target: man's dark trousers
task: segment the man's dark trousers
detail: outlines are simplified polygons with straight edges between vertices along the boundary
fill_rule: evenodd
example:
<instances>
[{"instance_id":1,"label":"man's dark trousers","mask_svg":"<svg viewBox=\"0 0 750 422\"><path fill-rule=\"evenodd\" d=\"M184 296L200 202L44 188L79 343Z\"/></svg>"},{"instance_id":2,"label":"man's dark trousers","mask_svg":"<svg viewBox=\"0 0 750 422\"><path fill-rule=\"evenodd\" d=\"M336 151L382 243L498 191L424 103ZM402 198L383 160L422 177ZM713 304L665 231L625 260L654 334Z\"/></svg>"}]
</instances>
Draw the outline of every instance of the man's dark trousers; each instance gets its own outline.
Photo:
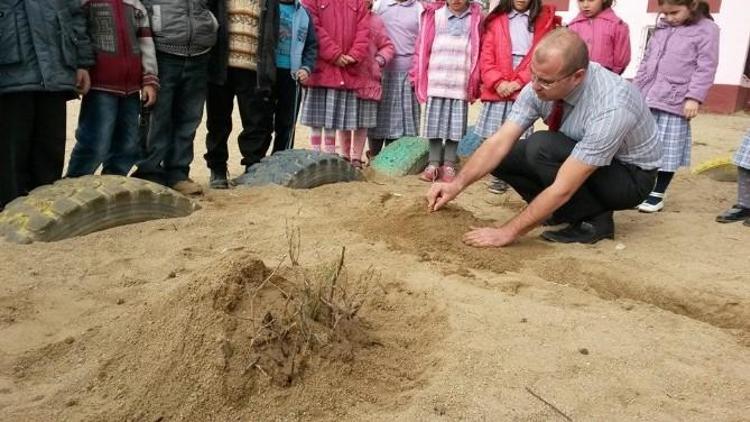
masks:
<instances>
[{"instance_id":1,"label":"man's dark trousers","mask_svg":"<svg viewBox=\"0 0 750 422\"><path fill-rule=\"evenodd\" d=\"M0 95L0 210L12 200L39 186L52 183L61 177L64 164L66 133L66 102L70 97L70 93L34 92L20 92Z\"/></svg>"},{"instance_id":2,"label":"man's dark trousers","mask_svg":"<svg viewBox=\"0 0 750 422\"><path fill-rule=\"evenodd\" d=\"M236 95L243 129L238 137L239 149L242 157L241 165L250 166L260 161L266 154L271 142L271 135L273 128L273 103L269 97L271 93L261 93L257 87L257 72L250 70L228 67L226 81L224 85L209 83L207 101L207 128L206 145L207 151L204 157L210 170L218 172L226 172L229 155L227 142L232 129L232 115L234 99Z\"/></svg>"},{"instance_id":3,"label":"man's dark trousers","mask_svg":"<svg viewBox=\"0 0 750 422\"><path fill-rule=\"evenodd\" d=\"M553 214L556 221L570 223L576 223L584 221L606 212L633 208L644 200L653 188L657 170L644 170L634 165L613 160L610 165L598 168L569 200ZM558 132L540 131L526 139L518 140L508 155L492 174L508 183L529 203L546 188L552 185L563 162L568 159L576 144L573 140Z\"/></svg>"}]
</instances>

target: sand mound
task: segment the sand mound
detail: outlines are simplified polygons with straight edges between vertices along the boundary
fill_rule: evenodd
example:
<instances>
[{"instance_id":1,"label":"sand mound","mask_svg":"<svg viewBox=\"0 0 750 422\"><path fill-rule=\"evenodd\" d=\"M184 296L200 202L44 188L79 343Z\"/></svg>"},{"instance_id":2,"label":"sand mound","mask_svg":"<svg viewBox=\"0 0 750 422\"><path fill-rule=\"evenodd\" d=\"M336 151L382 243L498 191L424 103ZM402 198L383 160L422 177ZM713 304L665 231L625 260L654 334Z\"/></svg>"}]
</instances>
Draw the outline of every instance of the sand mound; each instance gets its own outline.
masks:
<instances>
[{"instance_id":1,"label":"sand mound","mask_svg":"<svg viewBox=\"0 0 750 422\"><path fill-rule=\"evenodd\" d=\"M57 411L72 419L123 420L226 420L235 418L284 417L292 410L300 415L320 412L342 414L354 403L399 403L398 397L423 382L422 372L430 362L430 345L442 334L443 318L425 295L406 292L396 283L384 283L372 272L350 277L343 266L333 293L317 280L329 281L335 266L306 269L296 266L272 270L251 255L239 253L223 259L144 308L139 318L114 326L91 331L80 339L69 339L29 353L16 364L16 377L30 380L49 377L51 373L69 377L70 384L45 401L40 411ZM76 369L83 359L91 364L86 372Z\"/></svg>"},{"instance_id":2,"label":"sand mound","mask_svg":"<svg viewBox=\"0 0 750 422\"><path fill-rule=\"evenodd\" d=\"M368 238L385 241L391 248L418 256L421 260L454 264L459 268L453 270L468 276L468 268L487 270L501 274L510 271L517 271L528 259L535 259L550 248L537 240L527 240L520 244L502 250L472 248L462 243L463 234L472 227L484 227L494 225L495 221L476 218L472 213L454 204L449 205L436 213L428 213L424 199L405 198L384 193L380 199L385 209L374 209L368 216L359 216L352 224L353 229Z\"/></svg>"}]
</instances>

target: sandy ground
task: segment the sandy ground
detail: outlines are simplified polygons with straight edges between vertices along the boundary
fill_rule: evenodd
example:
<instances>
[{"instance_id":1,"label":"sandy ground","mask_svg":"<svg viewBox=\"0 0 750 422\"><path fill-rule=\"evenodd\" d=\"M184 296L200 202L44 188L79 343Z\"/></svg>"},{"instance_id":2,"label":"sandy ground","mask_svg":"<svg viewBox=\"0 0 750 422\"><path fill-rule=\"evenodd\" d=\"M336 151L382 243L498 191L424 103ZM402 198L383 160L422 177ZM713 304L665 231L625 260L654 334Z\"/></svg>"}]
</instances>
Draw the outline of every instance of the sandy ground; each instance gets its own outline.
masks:
<instances>
[{"instance_id":1,"label":"sandy ground","mask_svg":"<svg viewBox=\"0 0 750 422\"><path fill-rule=\"evenodd\" d=\"M426 187L414 177L325 186L304 192L272 187L210 192L199 200L202 209L188 218L147 222L49 244L15 245L0 242L0 421L101 420L165 421L178 420L398 420L545 421L550 420L747 421L750 415L750 227L714 224L713 216L733 203L736 186L681 172L671 188L666 210L654 216L630 211L616 213L617 239L590 246L548 244L538 239L538 230L516 245L502 250L476 250L461 245L460 236L470 226L508 218L524 206L515 194L492 195L478 182L445 211L428 216L422 200ZM361 337L336 337L314 353L286 384L274 381L275 369L250 356L253 316L280 301L259 283L289 253L289 229L299 228L302 266L309 269L335 261L344 245L350 287L364 289L358 320ZM731 116L702 115L694 122L694 162L730 153L750 123L750 117L740 114ZM194 179L206 184L207 172L202 161L204 126L197 135ZM279 291L291 287L290 262L287 258L276 275ZM238 152L232 139L230 172L239 174ZM239 287L254 286L263 293L248 300ZM347 353L333 353L344 344Z\"/></svg>"}]
</instances>

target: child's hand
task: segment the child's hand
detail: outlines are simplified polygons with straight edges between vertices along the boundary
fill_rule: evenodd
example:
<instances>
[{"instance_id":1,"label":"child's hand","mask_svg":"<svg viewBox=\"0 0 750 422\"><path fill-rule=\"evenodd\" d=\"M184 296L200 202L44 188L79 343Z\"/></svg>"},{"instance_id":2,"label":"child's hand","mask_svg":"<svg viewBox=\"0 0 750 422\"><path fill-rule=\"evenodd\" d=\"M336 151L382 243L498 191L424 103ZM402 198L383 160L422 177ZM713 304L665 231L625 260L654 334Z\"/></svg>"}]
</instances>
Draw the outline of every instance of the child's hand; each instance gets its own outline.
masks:
<instances>
[{"instance_id":1,"label":"child's hand","mask_svg":"<svg viewBox=\"0 0 750 422\"><path fill-rule=\"evenodd\" d=\"M351 56L345 54L341 56L345 61L345 65L349 65L354 64L358 61Z\"/></svg>"},{"instance_id":2,"label":"child's hand","mask_svg":"<svg viewBox=\"0 0 750 422\"><path fill-rule=\"evenodd\" d=\"M507 91L507 87L508 83L507 81L502 81L504 82L499 83L496 88L496 91L499 96L504 97L506 96L505 92Z\"/></svg>"},{"instance_id":3,"label":"child's hand","mask_svg":"<svg viewBox=\"0 0 750 422\"><path fill-rule=\"evenodd\" d=\"M697 116L699 111L700 103L692 99L685 100L684 111L684 115L686 119L690 120Z\"/></svg>"},{"instance_id":4,"label":"child's hand","mask_svg":"<svg viewBox=\"0 0 750 422\"><path fill-rule=\"evenodd\" d=\"M507 88L509 92L508 95L510 95L520 90L521 89L521 85L516 81L512 81L508 83L508 87Z\"/></svg>"},{"instance_id":5,"label":"child's hand","mask_svg":"<svg viewBox=\"0 0 750 422\"><path fill-rule=\"evenodd\" d=\"M296 74L297 80L302 83L304 82L308 79L309 75L308 71L305 69L299 69Z\"/></svg>"},{"instance_id":6,"label":"child's hand","mask_svg":"<svg viewBox=\"0 0 750 422\"><path fill-rule=\"evenodd\" d=\"M155 86L151 85L146 85L142 88L141 95L141 101L145 107L149 107L153 106L156 102L157 98L157 90Z\"/></svg>"},{"instance_id":7,"label":"child's hand","mask_svg":"<svg viewBox=\"0 0 750 422\"><path fill-rule=\"evenodd\" d=\"M80 95L86 95L90 88L91 83L90 79L90 75L86 69L77 69L76 74L76 92Z\"/></svg>"},{"instance_id":8,"label":"child's hand","mask_svg":"<svg viewBox=\"0 0 750 422\"><path fill-rule=\"evenodd\" d=\"M339 67L345 67L347 64L346 60L344 59L345 55L341 54L335 61L334 64Z\"/></svg>"}]
</instances>

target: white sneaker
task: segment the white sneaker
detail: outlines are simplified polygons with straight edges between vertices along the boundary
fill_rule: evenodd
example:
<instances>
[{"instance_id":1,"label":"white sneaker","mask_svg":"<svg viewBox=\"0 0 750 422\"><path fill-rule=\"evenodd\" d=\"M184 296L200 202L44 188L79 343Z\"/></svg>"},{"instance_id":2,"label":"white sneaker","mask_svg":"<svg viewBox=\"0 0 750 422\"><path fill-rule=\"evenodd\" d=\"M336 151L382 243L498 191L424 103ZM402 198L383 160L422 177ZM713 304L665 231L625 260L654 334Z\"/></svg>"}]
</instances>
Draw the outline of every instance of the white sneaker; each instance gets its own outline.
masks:
<instances>
[{"instance_id":1,"label":"white sneaker","mask_svg":"<svg viewBox=\"0 0 750 422\"><path fill-rule=\"evenodd\" d=\"M653 197L660 198L660 201L655 204L651 204L647 202L647 200L638 205L637 208L640 212L647 213L655 213L661 211L664 207L664 203L665 193L651 192L648 197Z\"/></svg>"}]
</instances>

